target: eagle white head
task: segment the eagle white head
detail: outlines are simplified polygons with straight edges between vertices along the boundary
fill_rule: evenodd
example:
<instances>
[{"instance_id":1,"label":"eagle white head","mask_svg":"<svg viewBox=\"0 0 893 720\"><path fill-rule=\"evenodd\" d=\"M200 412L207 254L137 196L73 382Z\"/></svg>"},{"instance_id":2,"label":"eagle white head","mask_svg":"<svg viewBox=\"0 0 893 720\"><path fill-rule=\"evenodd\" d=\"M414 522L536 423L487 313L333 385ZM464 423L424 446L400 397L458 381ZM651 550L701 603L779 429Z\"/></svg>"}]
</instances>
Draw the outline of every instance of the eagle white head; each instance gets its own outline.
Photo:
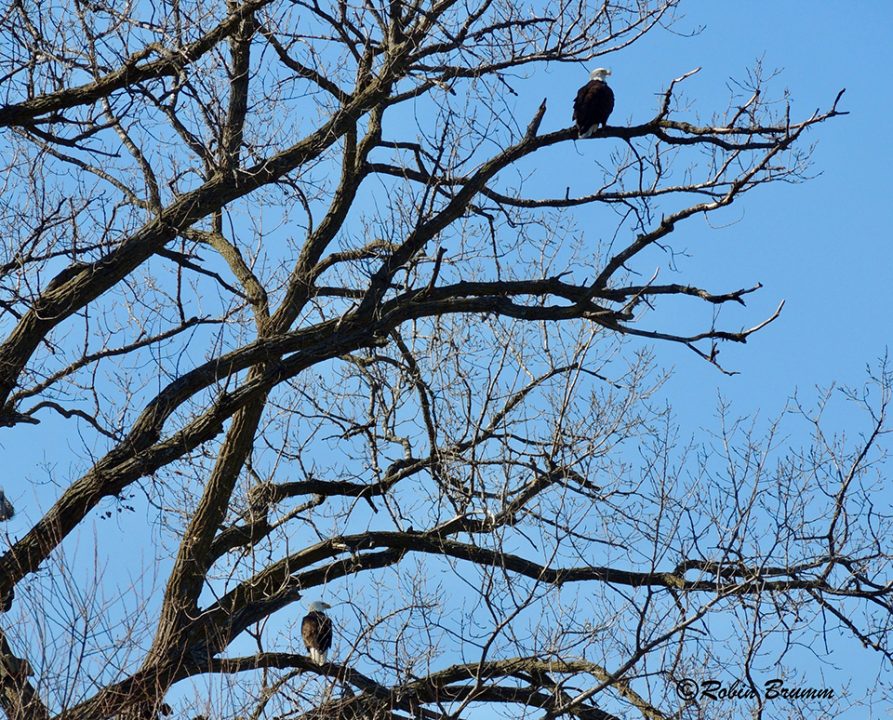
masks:
<instances>
[{"instance_id":1,"label":"eagle white head","mask_svg":"<svg viewBox=\"0 0 893 720\"><path fill-rule=\"evenodd\" d=\"M324 612L332 607L331 605L325 602L321 601L313 601L308 607L308 612Z\"/></svg>"},{"instance_id":2,"label":"eagle white head","mask_svg":"<svg viewBox=\"0 0 893 720\"><path fill-rule=\"evenodd\" d=\"M610 69L606 68L598 68L591 71L590 76L590 80L599 80L604 81L606 77L612 74Z\"/></svg>"}]
</instances>

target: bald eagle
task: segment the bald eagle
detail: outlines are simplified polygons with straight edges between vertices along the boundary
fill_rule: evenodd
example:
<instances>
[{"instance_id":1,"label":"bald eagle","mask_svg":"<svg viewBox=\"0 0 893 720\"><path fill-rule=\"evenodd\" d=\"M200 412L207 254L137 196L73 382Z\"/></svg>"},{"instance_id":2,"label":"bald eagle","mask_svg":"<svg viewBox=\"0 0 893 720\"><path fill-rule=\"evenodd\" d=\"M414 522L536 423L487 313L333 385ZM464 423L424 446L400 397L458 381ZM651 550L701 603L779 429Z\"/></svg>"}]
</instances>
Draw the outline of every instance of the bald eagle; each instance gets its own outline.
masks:
<instances>
[{"instance_id":1,"label":"bald eagle","mask_svg":"<svg viewBox=\"0 0 893 720\"><path fill-rule=\"evenodd\" d=\"M574 103L573 119L576 124L580 138L591 138L597 130L599 125L604 126L614 107L614 93L604 80L611 73L610 69L598 68L590 72L590 81L578 90Z\"/></svg>"},{"instance_id":2,"label":"bald eagle","mask_svg":"<svg viewBox=\"0 0 893 720\"><path fill-rule=\"evenodd\" d=\"M15 513L14 507L5 495L4 491L0 487L0 521L5 521L11 519Z\"/></svg>"},{"instance_id":3,"label":"bald eagle","mask_svg":"<svg viewBox=\"0 0 893 720\"><path fill-rule=\"evenodd\" d=\"M326 654L332 643L332 621L324 612L332 607L325 602L315 601L308 608L308 614L302 619L301 629L303 641L313 662L321 664L326 662Z\"/></svg>"}]
</instances>

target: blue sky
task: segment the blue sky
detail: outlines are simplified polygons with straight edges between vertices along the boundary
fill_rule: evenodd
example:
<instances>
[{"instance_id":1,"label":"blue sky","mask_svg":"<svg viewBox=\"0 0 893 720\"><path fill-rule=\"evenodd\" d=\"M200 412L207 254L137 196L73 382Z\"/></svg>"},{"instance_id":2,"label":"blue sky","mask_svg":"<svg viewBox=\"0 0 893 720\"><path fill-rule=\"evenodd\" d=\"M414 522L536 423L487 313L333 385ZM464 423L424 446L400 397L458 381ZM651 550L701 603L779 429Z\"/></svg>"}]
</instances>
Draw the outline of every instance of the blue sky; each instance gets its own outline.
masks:
<instances>
[{"instance_id":1,"label":"blue sky","mask_svg":"<svg viewBox=\"0 0 893 720\"><path fill-rule=\"evenodd\" d=\"M773 186L755 192L722 214L728 226L718 231L697 220L684 229L694 258L683 267L716 282L719 289L744 287L760 281L765 287L750 299L741 324L767 316L782 298L786 303L781 318L742 346L724 346L721 358L741 375L725 378L683 348L659 348L660 359L671 362L678 371L666 390L680 411L682 399L691 394L693 405L711 404L717 390L734 401L739 412L776 410L796 387L804 391L833 382L862 383L866 363L873 363L893 339L889 310L893 304L893 247L888 236L893 220L892 181L886 167L893 155L889 131L893 99L888 71L893 65L893 3L814 3L757 1L740 4L699 0L683 5L686 18L677 25L678 32L704 30L689 39L662 33L612 59L619 114L623 113L628 84L641 93L642 77L653 76L655 66L664 80L701 65L703 69L686 88L704 110L724 100L726 79L739 76L759 58L766 70L780 70L771 87L790 89L794 118L828 106L840 89L847 88L841 107L851 113L816 127L807 140L816 143L813 171L821 175L801 185Z\"/></svg>"},{"instance_id":2,"label":"blue sky","mask_svg":"<svg viewBox=\"0 0 893 720\"><path fill-rule=\"evenodd\" d=\"M890 133L893 89L888 73L893 64L893 3L749 2L745 4L697 0L684 4L685 18L675 27L679 32L702 30L688 39L662 32L610 59L619 115L642 119L641 103L656 85L701 65L702 71L685 85L697 108L722 107L729 76L739 76L758 59L766 70L781 71L769 87L789 88L794 118L828 107L840 89L847 88L840 108L851 113L818 126L807 140L815 143L813 171L818 176L801 185L774 185L757 191L722 213L723 222L694 219L682 231L692 257L680 265L679 280L694 274L719 291L762 283L763 287L735 317L748 326L770 314L780 300L786 301L782 316L744 345L722 347L721 359L740 375L725 377L683 347L657 346L658 362L675 367L663 394L682 426L682 436L700 437L712 427L718 394L730 400L734 415L755 414L764 422L779 413L794 390L809 405L818 397L816 387L838 383L859 385L866 380L866 365L874 365L893 340L893 249L889 229L893 224L892 180L887 167L893 156ZM819 686L870 691L874 686L877 665L861 666L869 658L858 643L847 640L833 646L833 665L818 668L805 652L794 666L809 673ZM828 418L841 429L851 429L843 406L834 406L843 416ZM877 497L878 507L889 510L892 497ZM808 441L804 433L790 436L791 446ZM866 717L864 710L846 712L842 717ZM627 111L625 103L634 94L636 111Z\"/></svg>"}]
</instances>

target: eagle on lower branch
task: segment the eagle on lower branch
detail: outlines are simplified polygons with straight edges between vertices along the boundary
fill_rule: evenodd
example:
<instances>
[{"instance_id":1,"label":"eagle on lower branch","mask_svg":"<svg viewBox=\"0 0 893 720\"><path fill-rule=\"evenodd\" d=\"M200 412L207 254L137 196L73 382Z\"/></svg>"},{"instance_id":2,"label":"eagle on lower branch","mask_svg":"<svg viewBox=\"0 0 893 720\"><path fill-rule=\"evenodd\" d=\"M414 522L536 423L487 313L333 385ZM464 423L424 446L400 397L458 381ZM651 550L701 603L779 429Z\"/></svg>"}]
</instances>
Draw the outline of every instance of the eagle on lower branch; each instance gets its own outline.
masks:
<instances>
[{"instance_id":1,"label":"eagle on lower branch","mask_svg":"<svg viewBox=\"0 0 893 720\"><path fill-rule=\"evenodd\" d=\"M301 625L302 638L312 661L318 664L324 664L327 660L326 654L332 644L333 628L332 621L324 612L332 607L325 602L315 601L309 605L307 614L303 619Z\"/></svg>"}]
</instances>

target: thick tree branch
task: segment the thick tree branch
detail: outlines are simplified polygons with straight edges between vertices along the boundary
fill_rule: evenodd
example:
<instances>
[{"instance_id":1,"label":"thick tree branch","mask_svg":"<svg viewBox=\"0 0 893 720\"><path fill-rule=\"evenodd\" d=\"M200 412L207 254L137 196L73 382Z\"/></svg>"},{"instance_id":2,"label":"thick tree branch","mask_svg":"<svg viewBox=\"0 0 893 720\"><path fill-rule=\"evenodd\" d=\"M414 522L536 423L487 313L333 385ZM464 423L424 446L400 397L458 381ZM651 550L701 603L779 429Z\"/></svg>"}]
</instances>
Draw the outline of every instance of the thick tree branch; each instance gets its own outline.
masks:
<instances>
[{"instance_id":1,"label":"thick tree branch","mask_svg":"<svg viewBox=\"0 0 893 720\"><path fill-rule=\"evenodd\" d=\"M0 127L15 125L24 125L43 115L55 113L80 105L88 104L126 87L151 79L167 76L173 76L214 48L221 41L236 31L245 18L274 0L246 0L214 28L192 43L176 50L170 50L158 44L149 45L126 59L118 69L87 84L70 88L0 108ZM160 59L149 62L142 62L152 54L163 55Z\"/></svg>"}]
</instances>

